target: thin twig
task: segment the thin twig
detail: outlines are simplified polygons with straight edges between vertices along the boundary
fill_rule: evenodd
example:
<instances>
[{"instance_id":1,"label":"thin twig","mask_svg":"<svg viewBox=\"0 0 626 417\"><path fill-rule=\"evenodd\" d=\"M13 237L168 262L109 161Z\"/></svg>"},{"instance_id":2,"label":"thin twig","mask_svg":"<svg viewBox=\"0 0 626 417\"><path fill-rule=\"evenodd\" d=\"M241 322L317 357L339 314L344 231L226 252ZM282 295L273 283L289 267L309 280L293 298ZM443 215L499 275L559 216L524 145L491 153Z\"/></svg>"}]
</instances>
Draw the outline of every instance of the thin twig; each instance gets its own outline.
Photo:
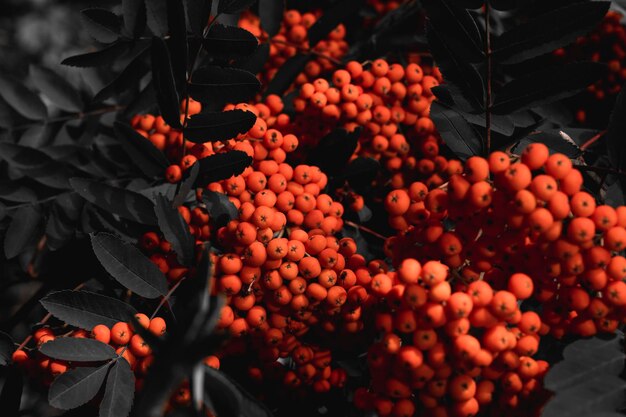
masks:
<instances>
[{"instance_id":1,"label":"thin twig","mask_svg":"<svg viewBox=\"0 0 626 417\"><path fill-rule=\"evenodd\" d=\"M171 296L180 285L185 279L187 277L182 277L168 292L162 299L161 301L155 310L150 317L151 321L156 315L163 305L168 301Z\"/></svg>"},{"instance_id":2,"label":"thin twig","mask_svg":"<svg viewBox=\"0 0 626 417\"><path fill-rule=\"evenodd\" d=\"M605 130L599 132L580 146L580 149L584 151L585 150L587 149L605 135L607 131Z\"/></svg>"},{"instance_id":3,"label":"thin twig","mask_svg":"<svg viewBox=\"0 0 626 417\"><path fill-rule=\"evenodd\" d=\"M388 238L383 235L365 226L355 223L351 221L344 221L345 224L356 228L370 234L383 240L385 240Z\"/></svg>"}]
</instances>

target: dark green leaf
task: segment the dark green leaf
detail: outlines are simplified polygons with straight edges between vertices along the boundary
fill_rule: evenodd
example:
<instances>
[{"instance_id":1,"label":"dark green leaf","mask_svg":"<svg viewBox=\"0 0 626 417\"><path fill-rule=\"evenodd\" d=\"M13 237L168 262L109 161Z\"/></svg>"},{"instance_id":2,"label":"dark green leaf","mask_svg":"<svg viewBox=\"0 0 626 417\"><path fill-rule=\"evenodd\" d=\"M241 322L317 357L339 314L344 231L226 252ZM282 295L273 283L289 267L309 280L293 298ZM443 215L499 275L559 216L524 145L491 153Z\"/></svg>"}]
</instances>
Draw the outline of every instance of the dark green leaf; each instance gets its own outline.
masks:
<instances>
[{"instance_id":1,"label":"dark green leaf","mask_svg":"<svg viewBox=\"0 0 626 417\"><path fill-rule=\"evenodd\" d=\"M134 398L135 384L135 377L128 362L123 359L118 359L111 368L108 374L104 396L100 404L99 417L126 417L130 412Z\"/></svg>"},{"instance_id":2,"label":"dark green leaf","mask_svg":"<svg viewBox=\"0 0 626 417\"><path fill-rule=\"evenodd\" d=\"M146 10L144 0L122 0L122 9L124 25L126 31L129 36L135 38L139 37L144 31L146 24Z\"/></svg>"},{"instance_id":3,"label":"dark green leaf","mask_svg":"<svg viewBox=\"0 0 626 417\"><path fill-rule=\"evenodd\" d=\"M62 189L69 189L69 179L72 174L66 165L51 158L44 153L38 150L29 147L17 145L10 143L0 143L0 159L4 159L11 167L18 170L25 175L34 179L41 183L50 187Z\"/></svg>"},{"instance_id":4,"label":"dark green leaf","mask_svg":"<svg viewBox=\"0 0 626 417\"><path fill-rule=\"evenodd\" d=\"M39 351L48 357L65 361L89 362L96 361L103 361L115 358L117 355L114 348L109 345L94 339L84 338L60 337L43 344L39 347Z\"/></svg>"},{"instance_id":5,"label":"dark green leaf","mask_svg":"<svg viewBox=\"0 0 626 417\"><path fill-rule=\"evenodd\" d=\"M15 212L4 239L4 254L8 260L20 254L32 240L40 224L41 214L39 210L33 206L29 205L21 208Z\"/></svg>"},{"instance_id":6,"label":"dark green leaf","mask_svg":"<svg viewBox=\"0 0 626 417\"><path fill-rule=\"evenodd\" d=\"M131 90L135 85L139 83L140 79L147 74L148 69L143 59L147 53L148 49L148 45L145 46L128 64L116 77L97 93L91 101L95 103L103 101L114 96L119 96Z\"/></svg>"},{"instance_id":7,"label":"dark green leaf","mask_svg":"<svg viewBox=\"0 0 626 417\"><path fill-rule=\"evenodd\" d=\"M230 26L226 26L219 24L213 24L203 42L204 49L212 56L227 57L238 57L247 56L253 53L257 47L258 43L257 38L250 32L241 28Z\"/></svg>"},{"instance_id":8,"label":"dark green leaf","mask_svg":"<svg viewBox=\"0 0 626 417\"><path fill-rule=\"evenodd\" d=\"M230 103L244 102L251 98L260 89L261 85L259 81L254 74L246 71L234 68L225 68L214 66L206 66L198 69L194 72L189 89L191 97L199 101L213 103L219 105Z\"/></svg>"},{"instance_id":9,"label":"dark green leaf","mask_svg":"<svg viewBox=\"0 0 626 417\"><path fill-rule=\"evenodd\" d=\"M31 189L27 187L17 184L13 181L9 180L4 181L0 180L0 199L11 202L22 203L35 203L38 199L38 195Z\"/></svg>"},{"instance_id":10,"label":"dark green leaf","mask_svg":"<svg viewBox=\"0 0 626 417\"><path fill-rule=\"evenodd\" d=\"M191 30L197 37L203 37L203 32L209 21L212 1L210 0L183 0L187 21Z\"/></svg>"},{"instance_id":11,"label":"dark green leaf","mask_svg":"<svg viewBox=\"0 0 626 417\"><path fill-rule=\"evenodd\" d=\"M248 131L253 127L256 120L254 113L238 109L221 112L209 112L201 113L191 116L184 132L187 139L195 143L201 143L228 140Z\"/></svg>"},{"instance_id":12,"label":"dark green leaf","mask_svg":"<svg viewBox=\"0 0 626 417\"><path fill-rule=\"evenodd\" d=\"M261 26L270 37L272 37L278 33L285 8L284 0L259 0L259 13L261 21Z\"/></svg>"},{"instance_id":13,"label":"dark green leaf","mask_svg":"<svg viewBox=\"0 0 626 417\"><path fill-rule=\"evenodd\" d=\"M204 187L210 183L230 178L232 176L240 175L244 169L252 164L253 158L249 156L245 152L235 150L227 152L215 154L199 160L199 172L195 187Z\"/></svg>"},{"instance_id":14,"label":"dark green leaf","mask_svg":"<svg viewBox=\"0 0 626 417\"><path fill-rule=\"evenodd\" d=\"M307 160L307 164L319 167L322 171L331 176L339 174L345 167L356 149L362 128L356 128L354 131L350 132L342 128L337 128L322 138L316 148L309 152Z\"/></svg>"},{"instance_id":15,"label":"dark green leaf","mask_svg":"<svg viewBox=\"0 0 626 417\"><path fill-rule=\"evenodd\" d=\"M180 102L178 93L176 87L168 49L164 41L158 37L153 37L152 44L152 67L153 81L159 107L162 116L169 125L175 128L180 128Z\"/></svg>"},{"instance_id":16,"label":"dark green leaf","mask_svg":"<svg viewBox=\"0 0 626 417\"><path fill-rule=\"evenodd\" d=\"M236 14L241 12L249 8L253 4L255 0L220 0L218 7L218 13L232 14Z\"/></svg>"},{"instance_id":17,"label":"dark green leaf","mask_svg":"<svg viewBox=\"0 0 626 417\"><path fill-rule=\"evenodd\" d=\"M525 61L550 52L571 43L597 26L608 10L610 5L610 1L594 1L592 2L576 2L540 15L520 25L514 27L493 40L493 56L496 61L508 64L513 64Z\"/></svg>"},{"instance_id":18,"label":"dark green leaf","mask_svg":"<svg viewBox=\"0 0 626 417\"><path fill-rule=\"evenodd\" d=\"M74 190L89 202L112 213L141 224L156 225L157 221L153 209L153 203L147 198L137 193L92 180L79 178L71 178L70 183Z\"/></svg>"},{"instance_id":19,"label":"dark green leaf","mask_svg":"<svg viewBox=\"0 0 626 417\"><path fill-rule=\"evenodd\" d=\"M168 41L168 48L170 52L171 65L176 87L178 91L183 91L187 81L188 49L187 34L185 17L185 13L182 0L167 0L167 11L169 31L170 37Z\"/></svg>"},{"instance_id":20,"label":"dark green leaf","mask_svg":"<svg viewBox=\"0 0 626 417\"><path fill-rule=\"evenodd\" d=\"M308 38L310 47L312 48L323 39L334 29L340 24L356 13L363 4L363 0L341 0L328 10L326 10L323 14L308 30Z\"/></svg>"},{"instance_id":21,"label":"dark green leaf","mask_svg":"<svg viewBox=\"0 0 626 417\"><path fill-rule=\"evenodd\" d=\"M496 95L492 110L496 114L506 114L538 106L572 96L600 78L605 74L606 68L603 64L587 62L567 64L557 70L550 68L541 70L514 80L504 85Z\"/></svg>"},{"instance_id":22,"label":"dark green leaf","mask_svg":"<svg viewBox=\"0 0 626 417\"><path fill-rule=\"evenodd\" d=\"M123 41L118 41L101 50L84 54L72 56L65 59L61 62L64 65L76 67L93 67L109 65L129 51L133 45L131 42Z\"/></svg>"},{"instance_id":23,"label":"dark green leaf","mask_svg":"<svg viewBox=\"0 0 626 417\"><path fill-rule=\"evenodd\" d=\"M191 266L195 257L195 239L190 233L188 224L187 224L177 208L173 207L172 202L162 195L158 194L156 198L155 212L159 223L159 227L165 238L172 246L172 248L177 255L180 262L184 265Z\"/></svg>"},{"instance_id":24,"label":"dark green leaf","mask_svg":"<svg viewBox=\"0 0 626 417\"><path fill-rule=\"evenodd\" d=\"M111 234L103 233L91 234L91 241L94 252L102 265L109 274L124 286L142 297L150 299L165 295L168 290L167 281L164 275L155 264L142 254L140 250L134 246L124 242Z\"/></svg>"},{"instance_id":25,"label":"dark green leaf","mask_svg":"<svg viewBox=\"0 0 626 417\"><path fill-rule=\"evenodd\" d=\"M103 43L111 43L115 41L119 38L121 29L121 21L119 17L110 11L102 8L92 8L82 10L81 13L82 23L91 36L96 40Z\"/></svg>"},{"instance_id":26,"label":"dark green leaf","mask_svg":"<svg viewBox=\"0 0 626 417\"><path fill-rule=\"evenodd\" d=\"M162 37L168 32L168 21L166 0L145 0L147 19L147 24L149 28L155 36Z\"/></svg>"},{"instance_id":27,"label":"dark green leaf","mask_svg":"<svg viewBox=\"0 0 626 417\"><path fill-rule=\"evenodd\" d=\"M211 219L212 223L219 227L225 226L230 221L238 218L239 214L238 210L225 194L215 192L204 189L202 198Z\"/></svg>"},{"instance_id":28,"label":"dark green leaf","mask_svg":"<svg viewBox=\"0 0 626 417\"><path fill-rule=\"evenodd\" d=\"M77 112L81 111L83 104L82 100L77 90L68 82L62 77L52 70L42 67L31 65L29 74L35 85L41 92L57 106L63 110L71 112Z\"/></svg>"},{"instance_id":29,"label":"dark green leaf","mask_svg":"<svg viewBox=\"0 0 626 417\"><path fill-rule=\"evenodd\" d=\"M102 324L111 327L120 321L128 322L137 312L132 306L116 299L90 292L84 291L78 291L64 290L62 291L54 292L41 299L40 302L47 311L60 320L70 325L90 331L98 324Z\"/></svg>"},{"instance_id":30,"label":"dark green leaf","mask_svg":"<svg viewBox=\"0 0 626 417\"><path fill-rule=\"evenodd\" d=\"M96 395L103 383L109 367L109 363L98 367L81 367L70 370L58 376L51 385L48 395L48 401L53 407L65 410L75 408L86 403Z\"/></svg>"},{"instance_id":31,"label":"dark green leaf","mask_svg":"<svg viewBox=\"0 0 626 417\"><path fill-rule=\"evenodd\" d=\"M162 176L165 170L170 165L164 154L154 146L152 142L140 134L130 126L124 123L119 122L115 122L114 128L117 137L124 148L133 161L140 167L142 172L149 177L158 177Z\"/></svg>"},{"instance_id":32,"label":"dark green leaf","mask_svg":"<svg viewBox=\"0 0 626 417\"><path fill-rule=\"evenodd\" d=\"M52 208L50 216L46 225L46 244L51 251L59 249L66 243L75 236L84 203L84 200L78 195L74 193L63 193L56 198Z\"/></svg>"},{"instance_id":33,"label":"dark green leaf","mask_svg":"<svg viewBox=\"0 0 626 417\"><path fill-rule=\"evenodd\" d=\"M200 165L197 161L191 168L186 170L184 174L184 178L181 184L180 188L178 192L174 198L172 204L175 207L179 207L187 200L188 196L194 185L198 176Z\"/></svg>"},{"instance_id":34,"label":"dark green leaf","mask_svg":"<svg viewBox=\"0 0 626 417\"><path fill-rule=\"evenodd\" d=\"M0 366L6 366L12 362L12 356L15 350L15 345L10 335L0 331Z\"/></svg>"},{"instance_id":35,"label":"dark green leaf","mask_svg":"<svg viewBox=\"0 0 626 417\"><path fill-rule=\"evenodd\" d=\"M16 416L21 415L19 414L23 390L23 381L22 370L15 366L8 366L6 370L4 381L0 395L0 408L5 416Z\"/></svg>"},{"instance_id":36,"label":"dark green leaf","mask_svg":"<svg viewBox=\"0 0 626 417\"><path fill-rule=\"evenodd\" d=\"M21 82L14 78L0 73L0 95L6 102L10 106L20 114L25 117L32 120L40 120L44 119L48 116L46 107L37 94L25 87Z\"/></svg>"},{"instance_id":37,"label":"dark green leaf","mask_svg":"<svg viewBox=\"0 0 626 417\"><path fill-rule=\"evenodd\" d=\"M269 83L264 93L265 96L272 94L276 94L282 96L287 89L292 85L296 78L304 69L307 63L312 59L312 55L308 54L296 54L296 55L288 59L278 70Z\"/></svg>"},{"instance_id":38,"label":"dark green leaf","mask_svg":"<svg viewBox=\"0 0 626 417\"><path fill-rule=\"evenodd\" d=\"M482 141L481 137L461 114L454 110L446 107L438 102L431 103L431 110L430 115L438 130L447 146L454 152L456 156L463 160L475 155L480 155L482 148Z\"/></svg>"},{"instance_id":39,"label":"dark green leaf","mask_svg":"<svg viewBox=\"0 0 626 417\"><path fill-rule=\"evenodd\" d=\"M248 71L254 74L260 73L267 62L269 58L270 54L270 47L269 43L263 43L258 45L257 49L253 53L247 57L242 59L236 63L236 66L241 69Z\"/></svg>"}]
</instances>

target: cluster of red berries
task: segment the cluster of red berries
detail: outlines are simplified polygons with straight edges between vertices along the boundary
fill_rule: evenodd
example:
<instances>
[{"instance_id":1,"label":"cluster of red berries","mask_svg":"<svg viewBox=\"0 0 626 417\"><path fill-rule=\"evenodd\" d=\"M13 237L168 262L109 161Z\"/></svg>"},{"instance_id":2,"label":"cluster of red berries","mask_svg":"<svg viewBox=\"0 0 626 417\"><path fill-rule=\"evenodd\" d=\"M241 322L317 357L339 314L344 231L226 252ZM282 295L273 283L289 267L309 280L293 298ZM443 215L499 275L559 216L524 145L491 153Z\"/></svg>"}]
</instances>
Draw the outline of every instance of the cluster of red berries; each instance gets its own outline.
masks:
<instances>
[{"instance_id":1,"label":"cluster of red berries","mask_svg":"<svg viewBox=\"0 0 626 417\"><path fill-rule=\"evenodd\" d=\"M268 41L270 45L270 56L263 70L259 75L260 79L264 85L268 84L276 74L279 68L290 58L301 52L311 53L308 37L308 30L314 25L321 15L321 11L314 11L301 14L298 10L288 10L284 12L279 32L271 38L262 30L259 17L249 12L241 14L238 26L249 31L262 41ZM332 61L340 60L348 50L348 45L345 40L346 30L344 24L340 24L331 31L327 37L316 44L312 49L316 57L307 63L303 72L296 77L295 84L300 85L334 69L335 65Z\"/></svg>"}]
</instances>

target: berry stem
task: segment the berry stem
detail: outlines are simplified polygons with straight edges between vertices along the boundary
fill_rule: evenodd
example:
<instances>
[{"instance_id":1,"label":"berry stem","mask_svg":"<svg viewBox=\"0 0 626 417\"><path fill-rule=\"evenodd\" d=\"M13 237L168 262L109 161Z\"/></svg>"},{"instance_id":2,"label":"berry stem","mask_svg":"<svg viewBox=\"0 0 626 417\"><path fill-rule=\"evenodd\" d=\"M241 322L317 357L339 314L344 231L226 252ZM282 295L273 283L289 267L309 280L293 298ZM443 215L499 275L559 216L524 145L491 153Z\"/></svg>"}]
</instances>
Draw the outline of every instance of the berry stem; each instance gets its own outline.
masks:
<instances>
[{"instance_id":1,"label":"berry stem","mask_svg":"<svg viewBox=\"0 0 626 417\"><path fill-rule=\"evenodd\" d=\"M182 277L168 292L163 298L150 317L151 321L156 315L164 304L168 301L171 296L180 285L185 279L187 277Z\"/></svg>"},{"instance_id":2,"label":"berry stem","mask_svg":"<svg viewBox=\"0 0 626 417\"><path fill-rule=\"evenodd\" d=\"M584 151L587 150L587 149L601 138L603 137L606 132L606 130L602 130L595 135L580 146L580 150Z\"/></svg>"},{"instance_id":3,"label":"berry stem","mask_svg":"<svg viewBox=\"0 0 626 417\"><path fill-rule=\"evenodd\" d=\"M388 239L388 238L377 232L365 226L361 225L358 224L351 221L344 221L345 224L356 228L372 235L379 238L380 239L384 240Z\"/></svg>"}]
</instances>

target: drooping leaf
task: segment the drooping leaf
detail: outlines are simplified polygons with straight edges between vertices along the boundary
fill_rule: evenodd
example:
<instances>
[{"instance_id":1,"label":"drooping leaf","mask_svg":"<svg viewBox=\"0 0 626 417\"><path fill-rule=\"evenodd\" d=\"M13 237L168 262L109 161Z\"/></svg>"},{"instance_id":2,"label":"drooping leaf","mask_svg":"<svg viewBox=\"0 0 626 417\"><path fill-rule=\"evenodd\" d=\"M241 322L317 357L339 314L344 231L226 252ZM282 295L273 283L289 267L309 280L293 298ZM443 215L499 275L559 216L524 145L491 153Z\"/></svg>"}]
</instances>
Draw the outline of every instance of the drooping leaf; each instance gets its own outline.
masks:
<instances>
[{"instance_id":1,"label":"drooping leaf","mask_svg":"<svg viewBox=\"0 0 626 417\"><path fill-rule=\"evenodd\" d=\"M193 166L185 171L183 180L177 193L172 202L173 207L179 207L187 200L188 196L194 185L198 176L200 164L196 162Z\"/></svg>"},{"instance_id":2,"label":"drooping leaf","mask_svg":"<svg viewBox=\"0 0 626 417\"><path fill-rule=\"evenodd\" d=\"M152 142L140 134L127 124L119 122L115 122L114 127L116 135L123 147L135 163L140 167L143 173L150 177L157 177L162 176L169 163L164 154L156 148Z\"/></svg>"},{"instance_id":3,"label":"drooping leaf","mask_svg":"<svg viewBox=\"0 0 626 417\"><path fill-rule=\"evenodd\" d=\"M69 66L86 68L87 67L93 67L109 65L129 51L133 45L131 42L126 41L118 41L110 45L99 51L76 55L66 58L60 63Z\"/></svg>"},{"instance_id":4,"label":"drooping leaf","mask_svg":"<svg viewBox=\"0 0 626 417\"><path fill-rule=\"evenodd\" d=\"M204 112L191 116L184 131L186 138L195 143L203 143L211 141L223 141L228 140L251 129L256 121L256 116L251 112L238 109L220 112Z\"/></svg>"},{"instance_id":5,"label":"drooping leaf","mask_svg":"<svg viewBox=\"0 0 626 417\"><path fill-rule=\"evenodd\" d=\"M20 254L32 240L41 220L41 212L34 206L28 205L17 210L12 219L4 239L4 254L8 260Z\"/></svg>"},{"instance_id":6,"label":"drooping leaf","mask_svg":"<svg viewBox=\"0 0 626 417\"><path fill-rule=\"evenodd\" d=\"M103 361L115 358L117 354L112 346L94 339L84 338L62 337L57 338L45 343L39 347L39 351L48 357L60 360L82 362Z\"/></svg>"},{"instance_id":7,"label":"drooping leaf","mask_svg":"<svg viewBox=\"0 0 626 417\"><path fill-rule=\"evenodd\" d=\"M249 8L253 4L255 0L220 0L218 7L218 13L230 14L234 14L239 13Z\"/></svg>"},{"instance_id":8,"label":"drooping leaf","mask_svg":"<svg viewBox=\"0 0 626 417\"><path fill-rule=\"evenodd\" d=\"M12 356L15 350L15 345L10 335L0 331L0 366L6 366L12 362Z\"/></svg>"},{"instance_id":9,"label":"drooping leaf","mask_svg":"<svg viewBox=\"0 0 626 417\"><path fill-rule=\"evenodd\" d=\"M207 190L203 191L202 198L212 222L218 227L224 226L230 221L237 218L239 214L238 210L225 194L215 192Z\"/></svg>"},{"instance_id":10,"label":"drooping leaf","mask_svg":"<svg viewBox=\"0 0 626 417\"><path fill-rule=\"evenodd\" d=\"M53 407L66 410L78 407L86 403L94 397L101 388L110 365L108 363L98 367L79 367L68 371L60 375L53 381L48 394L48 401Z\"/></svg>"},{"instance_id":11,"label":"drooping leaf","mask_svg":"<svg viewBox=\"0 0 626 417\"><path fill-rule=\"evenodd\" d=\"M40 302L47 311L60 320L70 325L75 326L90 331L98 324L103 324L110 327L120 321L127 321L138 312L132 306L114 298L109 297L86 291L81 291L61 290L63 291L54 292L41 299Z\"/></svg>"},{"instance_id":12,"label":"drooping leaf","mask_svg":"<svg viewBox=\"0 0 626 417\"><path fill-rule=\"evenodd\" d=\"M146 25L146 9L144 0L122 0L122 9L124 25L126 31L129 36L136 38L142 34Z\"/></svg>"},{"instance_id":13,"label":"drooping leaf","mask_svg":"<svg viewBox=\"0 0 626 417\"><path fill-rule=\"evenodd\" d=\"M195 187L204 187L212 182L223 180L235 175L240 175L244 169L252 164L253 160L249 155L242 151L234 150L228 152L215 154L199 160L199 172Z\"/></svg>"},{"instance_id":14,"label":"drooping leaf","mask_svg":"<svg viewBox=\"0 0 626 417\"><path fill-rule=\"evenodd\" d=\"M307 160L307 164L319 167L322 171L331 176L339 174L344 168L356 149L361 130L360 127L350 132L342 128L337 128L322 138L316 148L309 152Z\"/></svg>"},{"instance_id":15,"label":"drooping leaf","mask_svg":"<svg viewBox=\"0 0 626 417\"><path fill-rule=\"evenodd\" d=\"M138 53L118 75L95 95L91 101L95 103L103 101L113 96L119 96L133 88L148 71L143 58L148 53L148 45L146 44L142 50Z\"/></svg>"},{"instance_id":16,"label":"drooping leaf","mask_svg":"<svg viewBox=\"0 0 626 417\"><path fill-rule=\"evenodd\" d=\"M180 128L180 102L171 65L170 56L168 49L165 43L161 38L153 37L152 42L152 69L153 81L159 107L162 116L169 125L175 128Z\"/></svg>"},{"instance_id":17,"label":"drooping leaf","mask_svg":"<svg viewBox=\"0 0 626 417\"><path fill-rule=\"evenodd\" d=\"M213 24L202 42L205 50L212 56L225 57L240 57L249 55L253 53L257 47L258 43L257 38L251 33L244 29L232 26L227 26L219 24Z\"/></svg>"},{"instance_id":18,"label":"drooping leaf","mask_svg":"<svg viewBox=\"0 0 626 417\"><path fill-rule=\"evenodd\" d=\"M44 119L48 116L46 107L37 94L33 92L26 87L18 80L5 74L0 74L0 96L4 99L6 103L23 116L32 120L40 120Z\"/></svg>"},{"instance_id":19,"label":"drooping leaf","mask_svg":"<svg viewBox=\"0 0 626 417\"><path fill-rule=\"evenodd\" d=\"M431 105L431 110L430 115L438 130L447 146L454 152L456 156L463 160L475 155L480 155L482 148L482 141L481 137L462 115L455 111L435 101Z\"/></svg>"},{"instance_id":20,"label":"drooping leaf","mask_svg":"<svg viewBox=\"0 0 626 417\"><path fill-rule=\"evenodd\" d=\"M320 18L308 29L308 36L309 44L312 49L315 46L340 24L356 13L364 2L361 0L341 0L332 7L324 12Z\"/></svg>"},{"instance_id":21,"label":"drooping leaf","mask_svg":"<svg viewBox=\"0 0 626 417\"><path fill-rule=\"evenodd\" d=\"M105 209L126 219L134 221L143 224L152 225L156 225L157 221L153 211L153 203L147 198L137 193L92 180L80 178L72 178L70 181L72 188L80 195L92 204Z\"/></svg>"},{"instance_id":22,"label":"drooping leaf","mask_svg":"<svg viewBox=\"0 0 626 417\"><path fill-rule=\"evenodd\" d=\"M117 359L108 373L104 395L100 404L99 417L126 417L130 412L133 403L135 387L135 377L128 362L123 359Z\"/></svg>"},{"instance_id":23,"label":"drooping leaf","mask_svg":"<svg viewBox=\"0 0 626 417\"><path fill-rule=\"evenodd\" d=\"M572 96L600 78L605 73L606 67L602 64L590 62L581 62L564 65L557 71L553 68L544 69L516 79L504 85L496 95L492 110L496 114L506 114L552 102Z\"/></svg>"},{"instance_id":24,"label":"drooping leaf","mask_svg":"<svg viewBox=\"0 0 626 417\"><path fill-rule=\"evenodd\" d=\"M310 54L296 54L296 55L288 59L278 70L267 86L264 95L276 94L282 96L285 91L292 85L296 78L303 70L308 62L312 59Z\"/></svg>"},{"instance_id":25,"label":"drooping leaf","mask_svg":"<svg viewBox=\"0 0 626 417\"><path fill-rule=\"evenodd\" d=\"M167 0L167 11L169 31L168 49L170 52L171 65L176 86L178 91L181 91L183 96L187 78L188 52L187 32L186 27L185 11L182 0Z\"/></svg>"},{"instance_id":26,"label":"drooping leaf","mask_svg":"<svg viewBox=\"0 0 626 417\"><path fill-rule=\"evenodd\" d=\"M71 112L77 112L81 111L83 104L82 100L77 90L68 82L62 77L52 70L39 66L31 65L29 72L30 77L37 88L60 109Z\"/></svg>"},{"instance_id":27,"label":"drooping leaf","mask_svg":"<svg viewBox=\"0 0 626 417\"><path fill-rule=\"evenodd\" d=\"M145 298L155 298L166 295L168 289L166 278L156 265L141 253L139 249L134 246L124 242L111 234L103 233L90 235L93 250L101 264L110 275L127 288Z\"/></svg>"},{"instance_id":28,"label":"drooping leaf","mask_svg":"<svg viewBox=\"0 0 626 417\"><path fill-rule=\"evenodd\" d=\"M110 11L102 8L89 8L81 11L81 18L83 25L92 37L96 40L103 43L110 43L114 42L119 38L121 29L121 21L119 17Z\"/></svg>"},{"instance_id":29,"label":"drooping leaf","mask_svg":"<svg viewBox=\"0 0 626 417\"><path fill-rule=\"evenodd\" d=\"M282 19L285 7L284 0L259 0L259 13L261 21L261 26L268 34L271 38L278 33Z\"/></svg>"},{"instance_id":30,"label":"drooping leaf","mask_svg":"<svg viewBox=\"0 0 626 417\"><path fill-rule=\"evenodd\" d=\"M187 21L192 31L196 37L203 37L203 32L208 23L210 14L212 1L210 0L183 0Z\"/></svg>"},{"instance_id":31,"label":"drooping leaf","mask_svg":"<svg viewBox=\"0 0 626 417\"><path fill-rule=\"evenodd\" d=\"M191 234L188 226L178 209L173 207L172 202L162 195L158 194L156 198L155 212L159 223L159 227L165 238L171 245L179 260L184 265L191 266L195 257L195 239Z\"/></svg>"},{"instance_id":32,"label":"drooping leaf","mask_svg":"<svg viewBox=\"0 0 626 417\"><path fill-rule=\"evenodd\" d=\"M167 0L145 0L147 19L147 25L154 35L158 37L162 37L168 32Z\"/></svg>"},{"instance_id":33,"label":"drooping leaf","mask_svg":"<svg viewBox=\"0 0 626 417\"><path fill-rule=\"evenodd\" d=\"M0 396L0 408L5 415L10 416L15 416L19 415L20 408L23 390L23 371L15 366L10 366L6 368L4 382Z\"/></svg>"},{"instance_id":34,"label":"drooping leaf","mask_svg":"<svg viewBox=\"0 0 626 417\"><path fill-rule=\"evenodd\" d=\"M610 7L610 1L595 1L593 2L576 2L540 15L520 25L511 28L498 37L493 38L493 57L498 63L513 64L525 61L550 52L573 42L579 37L590 31L598 25Z\"/></svg>"},{"instance_id":35,"label":"drooping leaf","mask_svg":"<svg viewBox=\"0 0 626 417\"><path fill-rule=\"evenodd\" d=\"M234 103L247 101L260 89L261 85L259 81L255 75L247 71L234 68L224 68L216 66L204 66L196 70L193 75L189 89L191 97L198 101L215 103L221 105L227 103Z\"/></svg>"}]
</instances>

